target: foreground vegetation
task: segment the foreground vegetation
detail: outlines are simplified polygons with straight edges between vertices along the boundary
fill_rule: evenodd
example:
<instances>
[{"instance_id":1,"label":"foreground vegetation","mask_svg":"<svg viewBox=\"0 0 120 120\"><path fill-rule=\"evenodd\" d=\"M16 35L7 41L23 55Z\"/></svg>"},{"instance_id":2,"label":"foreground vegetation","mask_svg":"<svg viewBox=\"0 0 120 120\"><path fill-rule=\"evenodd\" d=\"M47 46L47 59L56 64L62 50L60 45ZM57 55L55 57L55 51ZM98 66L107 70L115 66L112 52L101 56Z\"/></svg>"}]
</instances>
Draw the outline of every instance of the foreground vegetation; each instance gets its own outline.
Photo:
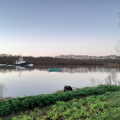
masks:
<instances>
[{"instance_id":1,"label":"foreground vegetation","mask_svg":"<svg viewBox=\"0 0 120 120\"><path fill-rule=\"evenodd\" d=\"M98 95L103 94L107 92L109 92L120 91L120 86L101 86L99 87L95 87L83 89L79 89L75 91L62 93L58 93L45 95L31 96L29 96L21 98L13 98L9 100L1 101L0 104L0 116L5 116L3 115L11 114L18 111L21 111L34 108L37 107L43 107L47 105L54 104L58 101L66 101L70 100L74 98L83 97L85 97L93 95Z\"/></svg>"},{"instance_id":2,"label":"foreground vegetation","mask_svg":"<svg viewBox=\"0 0 120 120\"><path fill-rule=\"evenodd\" d=\"M15 115L15 114L5 118L5 117L2 119L9 120L119 120L120 118L120 91L116 91L118 92L106 92L105 94L101 95L94 95L86 97L73 99L66 102L62 101L57 101L56 104L40 108L39 107L33 108L35 109L25 111Z\"/></svg>"}]
</instances>

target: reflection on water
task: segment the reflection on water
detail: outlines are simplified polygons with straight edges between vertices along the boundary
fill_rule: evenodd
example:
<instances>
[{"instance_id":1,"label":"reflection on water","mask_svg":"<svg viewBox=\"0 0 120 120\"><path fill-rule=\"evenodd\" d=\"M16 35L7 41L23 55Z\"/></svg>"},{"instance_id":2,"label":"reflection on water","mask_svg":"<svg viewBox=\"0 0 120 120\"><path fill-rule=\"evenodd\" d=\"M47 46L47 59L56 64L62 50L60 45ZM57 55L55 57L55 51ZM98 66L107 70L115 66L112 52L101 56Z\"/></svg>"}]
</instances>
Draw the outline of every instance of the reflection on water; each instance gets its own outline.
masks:
<instances>
[{"instance_id":1,"label":"reflection on water","mask_svg":"<svg viewBox=\"0 0 120 120\"><path fill-rule=\"evenodd\" d=\"M25 67L17 66L16 67L16 71L19 71L19 77L20 77L22 73L25 69Z\"/></svg>"},{"instance_id":2,"label":"reflection on water","mask_svg":"<svg viewBox=\"0 0 120 120\"><path fill-rule=\"evenodd\" d=\"M3 94L4 96L5 89L5 85L4 84L0 84L0 100L1 100L4 98Z\"/></svg>"},{"instance_id":3,"label":"reflection on water","mask_svg":"<svg viewBox=\"0 0 120 120\"><path fill-rule=\"evenodd\" d=\"M120 75L120 70L119 68L115 68L91 66L77 66L75 67L71 66L63 67L65 66L46 67L48 66L28 67L24 67L16 66L18 67L12 66L14 67L1 66L0 69L0 83L3 83L1 84L0 85L0 99L3 99L3 97L22 97L26 95L28 96L30 95L47 94L56 92L58 90L63 90L63 89L65 85L69 85L73 87L78 88L88 87L106 84L107 85L115 84L116 85L120 85L120 79L119 81ZM62 68L62 72L47 72L48 68ZM7 88L7 92L6 90L5 88Z\"/></svg>"},{"instance_id":4,"label":"reflection on water","mask_svg":"<svg viewBox=\"0 0 120 120\"><path fill-rule=\"evenodd\" d=\"M62 72L75 73L87 72L85 73L90 72L116 72L120 71L120 68L113 68L107 67L103 67L93 66L95 67L91 66L78 66L72 67L74 66L70 66L64 67L66 66L60 66L61 69L62 67ZM28 67L14 66L9 67L5 66L7 67L3 66L0 66L0 72L3 73L9 72L20 71L33 71L34 70L47 71L49 67L44 66L42 67ZM56 66L55 67L56 69Z\"/></svg>"},{"instance_id":5,"label":"reflection on water","mask_svg":"<svg viewBox=\"0 0 120 120\"><path fill-rule=\"evenodd\" d=\"M116 72L111 72L105 80L105 84L108 85L120 85L120 80L119 80Z\"/></svg>"},{"instance_id":6,"label":"reflection on water","mask_svg":"<svg viewBox=\"0 0 120 120\"><path fill-rule=\"evenodd\" d=\"M63 68L63 72L75 73L79 72L77 73L82 72L86 72L84 73L91 72L107 72L116 71L116 72L120 71L120 69L118 68L109 68L105 67L107 68L103 67L102 68L100 67L81 67L77 68Z\"/></svg>"},{"instance_id":7,"label":"reflection on water","mask_svg":"<svg viewBox=\"0 0 120 120\"><path fill-rule=\"evenodd\" d=\"M15 67L17 71L21 71L25 70L25 67L19 66L17 66Z\"/></svg>"},{"instance_id":8,"label":"reflection on water","mask_svg":"<svg viewBox=\"0 0 120 120\"><path fill-rule=\"evenodd\" d=\"M118 77L116 72L114 71L112 72L110 72L106 78L103 79L105 80L94 79L96 78L91 78L91 82L92 86L101 85L120 85L120 79Z\"/></svg>"}]
</instances>

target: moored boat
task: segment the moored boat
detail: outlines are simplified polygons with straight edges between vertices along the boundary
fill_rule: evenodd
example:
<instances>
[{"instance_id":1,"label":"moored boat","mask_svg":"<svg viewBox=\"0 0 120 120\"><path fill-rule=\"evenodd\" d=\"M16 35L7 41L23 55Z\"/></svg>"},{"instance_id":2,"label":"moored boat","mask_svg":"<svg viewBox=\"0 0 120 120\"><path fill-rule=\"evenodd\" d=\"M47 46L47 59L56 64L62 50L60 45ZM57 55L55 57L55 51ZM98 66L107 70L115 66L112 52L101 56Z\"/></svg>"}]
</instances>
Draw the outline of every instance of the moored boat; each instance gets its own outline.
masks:
<instances>
[{"instance_id":1,"label":"moored boat","mask_svg":"<svg viewBox=\"0 0 120 120\"><path fill-rule=\"evenodd\" d=\"M48 68L48 71L51 72L62 72L62 68Z\"/></svg>"},{"instance_id":2,"label":"moored boat","mask_svg":"<svg viewBox=\"0 0 120 120\"><path fill-rule=\"evenodd\" d=\"M24 60L22 56L19 57L21 58L17 59L19 60L12 64L6 64L9 66L33 66L33 64L29 63Z\"/></svg>"}]
</instances>

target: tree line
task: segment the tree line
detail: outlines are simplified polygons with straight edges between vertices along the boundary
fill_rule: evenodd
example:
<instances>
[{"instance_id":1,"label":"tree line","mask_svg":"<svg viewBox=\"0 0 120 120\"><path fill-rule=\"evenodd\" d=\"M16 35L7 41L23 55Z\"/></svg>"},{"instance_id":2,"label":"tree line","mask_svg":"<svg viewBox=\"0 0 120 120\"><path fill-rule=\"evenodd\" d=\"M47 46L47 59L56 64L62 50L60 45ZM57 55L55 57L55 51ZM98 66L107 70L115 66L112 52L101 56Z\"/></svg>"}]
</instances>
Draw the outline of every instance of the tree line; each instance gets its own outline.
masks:
<instances>
[{"instance_id":1,"label":"tree line","mask_svg":"<svg viewBox=\"0 0 120 120\"><path fill-rule=\"evenodd\" d=\"M31 63L35 65L105 65L114 64L118 64L120 63L119 60L106 59L104 60L95 60L91 59L87 60L86 59L82 60L78 59L65 59L61 58L47 57L39 57L27 56L23 56L24 60L27 62ZM14 63L17 59L18 61L19 56L15 56L9 55L10 56L6 55L2 56L0 54L0 64Z\"/></svg>"}]
</instances>

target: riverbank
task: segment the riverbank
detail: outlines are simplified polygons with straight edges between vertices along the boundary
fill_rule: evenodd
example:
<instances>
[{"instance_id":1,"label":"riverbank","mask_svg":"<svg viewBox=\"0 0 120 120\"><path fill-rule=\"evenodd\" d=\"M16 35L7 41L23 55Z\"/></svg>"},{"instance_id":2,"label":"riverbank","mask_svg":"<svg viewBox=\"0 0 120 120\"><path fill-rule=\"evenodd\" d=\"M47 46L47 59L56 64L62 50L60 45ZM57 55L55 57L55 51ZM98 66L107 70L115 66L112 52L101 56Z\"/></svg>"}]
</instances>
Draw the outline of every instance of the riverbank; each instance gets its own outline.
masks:
<instances>
[{"instance_id":1,"label":"riverbank","mask_svg":"<svg viewBox=\"0 0 120 120\"><path fill-rule=\"evenodd\" d=\"M68 118L73 120L76 119L75 116L80 118L83 119L87 119L85 118L92 119L94 115L94 117L97 118L97 116L102 115L103 118L109 117L111 111L110 107L114 107L116 109L112 111L115 112L115 116L118 113L114 111L120 110L119 109L120 105L116 102L120 103L120 86L101 86L97 87L93 87L89 88L79 89L76 90L71 92L59 93L44 95L31 96L27 97L19 98L13 98L9 100L1 101L0 104L0 111L1 119L11 120L9 119L16 120L23 120L23 116L25 119L26 120L28 120L28 118L32 120L46 119L53 120L59 120L66 119ZM109 116L107 112L107 111L109 110ZM63 101L64 102L59 102L59 101Z\"/></svg>"}]
</instances>

